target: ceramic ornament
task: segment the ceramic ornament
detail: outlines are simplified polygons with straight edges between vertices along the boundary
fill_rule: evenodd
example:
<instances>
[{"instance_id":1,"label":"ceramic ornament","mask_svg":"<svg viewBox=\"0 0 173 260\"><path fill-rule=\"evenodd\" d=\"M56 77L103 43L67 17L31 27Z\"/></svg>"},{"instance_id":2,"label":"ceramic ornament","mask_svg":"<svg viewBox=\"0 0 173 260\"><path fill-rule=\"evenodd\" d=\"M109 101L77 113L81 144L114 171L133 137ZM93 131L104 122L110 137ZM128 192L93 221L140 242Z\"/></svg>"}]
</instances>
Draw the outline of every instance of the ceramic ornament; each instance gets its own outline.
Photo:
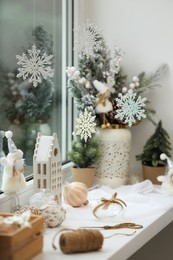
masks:
<instances>
[{"instance_id":1,"label":"ceramic ornament","mask_svg":"<svg viewBox=\"0 0 173 260\"><path fill-rule=\"evenodd\" d=\"M83 205L87 205L88 203L87 197L88 193L88 191L87 187L84 183L78 182L73 182L69 184L64 186L64 202L72 206L73 207L79 207Z\"/></svg>"},{"instance_id":2,"label":"ceramic ornament","mask_svg":"<svg viewBox=\"0 0 173 260\"><path fill-rule=\"evenodd\" d=\"M53 192L51 192L51 191L47 189L45 189L41 190L40 192L38 192L31 196L31 197L29 201L29 206L38 209L38 210L49 202L51 197L53 196Z\"/></svg>"},{"instance_id":3,"label":"ceramic ornament","mask_svg":"<svg viewBox=\"0 0 173 260\"><path fill-rule=\"evenodd\" d=\"M26 183L24 175L24 165L23 152L19 149L17 149L12 139L13 134L11 131L7 131L6 133L5 131L5 135L8 140L8 146L9 152L7 156L6 157L2 157L0 161L2 165L3 166L4 166L3 172L2 185L1 190L6 194L17 192L21 190L26 187Z\"/></svg>"}]
</instances>

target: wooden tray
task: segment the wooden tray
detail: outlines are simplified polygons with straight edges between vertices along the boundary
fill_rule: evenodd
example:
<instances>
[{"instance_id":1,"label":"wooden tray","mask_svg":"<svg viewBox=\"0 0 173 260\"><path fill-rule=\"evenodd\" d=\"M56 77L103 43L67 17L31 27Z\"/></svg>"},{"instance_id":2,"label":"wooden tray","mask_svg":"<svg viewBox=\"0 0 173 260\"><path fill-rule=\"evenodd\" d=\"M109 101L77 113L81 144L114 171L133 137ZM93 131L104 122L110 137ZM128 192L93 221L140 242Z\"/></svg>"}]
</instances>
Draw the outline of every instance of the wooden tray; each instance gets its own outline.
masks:
<instances>
[{"instance_id":1,"label":"wooden tray","mask_svg":"<svg viewBox=\"0 0 173 260\"><path fill-rule=\"evenodd\" d=\"M0 259L7 260L23 260L30 259L34 256L41 252L43 247L43 237L42 233L43 229L44 219L42 216L32 215L31 218L30 222L31 224L31 228L19 228L7 234L0 235ZM8 216L12 216L13 214L0 213L0 216L6 217Z\"/></svg>"}]
</instances>

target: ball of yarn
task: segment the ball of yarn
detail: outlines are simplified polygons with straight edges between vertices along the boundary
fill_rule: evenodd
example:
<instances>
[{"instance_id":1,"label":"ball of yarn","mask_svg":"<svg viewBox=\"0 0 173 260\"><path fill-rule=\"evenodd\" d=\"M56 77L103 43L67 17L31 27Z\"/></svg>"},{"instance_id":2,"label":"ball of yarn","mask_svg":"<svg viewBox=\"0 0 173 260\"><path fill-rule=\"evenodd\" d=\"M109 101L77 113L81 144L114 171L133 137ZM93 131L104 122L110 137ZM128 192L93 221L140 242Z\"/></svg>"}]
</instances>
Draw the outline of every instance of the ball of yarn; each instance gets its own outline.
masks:
<instances>
[{"instance_id":1,"label":"ball of yarn","mask_svg":"<svg viewBox=\"0 0 173 260\"><path fill-rule=\"evenodd\" d=\"M40 208L41 214L43 216L48 227L52 227L50 228L56 227L62 224L66 217L66 210L58 204L58 202L52 197L48 203Z\"/></svg>"},{"instance_id":2,"label":"ball of yarn","mask_svg":"<svg viewBox=\"0 0 173 260\"><path fill-rule=\"evenodd\" d=\"M77 230L68 232L61 234L59 242L60 248L62 251L62 252L66 254L75 253L85 252L94 251L101 249L103 244L103 236L99 230L83 229L79 229L81 230Z\"/></svg>"}]
</instances>

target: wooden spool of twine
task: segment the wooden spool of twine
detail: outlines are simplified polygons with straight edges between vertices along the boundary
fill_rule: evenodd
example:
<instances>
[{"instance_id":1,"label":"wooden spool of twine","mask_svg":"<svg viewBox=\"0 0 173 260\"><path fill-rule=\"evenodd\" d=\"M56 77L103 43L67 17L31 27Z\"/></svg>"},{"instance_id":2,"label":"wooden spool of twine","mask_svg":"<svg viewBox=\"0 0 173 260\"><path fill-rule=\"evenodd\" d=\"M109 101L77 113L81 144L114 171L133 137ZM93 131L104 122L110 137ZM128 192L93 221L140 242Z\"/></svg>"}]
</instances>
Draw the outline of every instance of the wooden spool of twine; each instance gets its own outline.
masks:
<instances>
[{"instance_id":1,"label":"wooden spool of twine","mask_svg":"<svg viewBox=\"0 0 173 260\"><path fill-rule=\"evenodd\" d=\"M77 229L79 230L74 230L66 232L62 234L61 235L59 241L59 245L62 252L66 254L75 253L79 253L92 251L96 251L102 248L103 242L104 239L102 234L99 230L83 229ZM53 248L56 249L56 248L53 242Z\"/></svg>"}]
</instances>

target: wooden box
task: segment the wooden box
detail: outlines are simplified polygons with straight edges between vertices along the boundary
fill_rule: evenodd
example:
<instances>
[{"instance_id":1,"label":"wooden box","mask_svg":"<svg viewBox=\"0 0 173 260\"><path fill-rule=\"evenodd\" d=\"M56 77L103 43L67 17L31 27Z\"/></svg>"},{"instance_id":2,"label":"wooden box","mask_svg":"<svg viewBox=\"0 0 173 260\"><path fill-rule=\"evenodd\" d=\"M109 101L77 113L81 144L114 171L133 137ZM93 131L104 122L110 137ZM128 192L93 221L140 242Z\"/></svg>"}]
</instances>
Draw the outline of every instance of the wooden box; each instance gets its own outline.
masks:
<instances>
[{"instance_id":1,"label":"wooden box","mask_svg":"<svg viewBox=\"0 0 173 260\"><path fill-rule=\"evenodd\" d=\"M0 235L0 259L5 260L23 260L30 259L41 252L43 247L43 235L42 235L44 219L42 216L32 215L30 220L31 226L31 228L25 228L27 227L19 228L18 228L7 234ZM12 214L10 214L0 213L0 216L6 217L8 216L12 216Z\"/></svg>"}]
</instances>

